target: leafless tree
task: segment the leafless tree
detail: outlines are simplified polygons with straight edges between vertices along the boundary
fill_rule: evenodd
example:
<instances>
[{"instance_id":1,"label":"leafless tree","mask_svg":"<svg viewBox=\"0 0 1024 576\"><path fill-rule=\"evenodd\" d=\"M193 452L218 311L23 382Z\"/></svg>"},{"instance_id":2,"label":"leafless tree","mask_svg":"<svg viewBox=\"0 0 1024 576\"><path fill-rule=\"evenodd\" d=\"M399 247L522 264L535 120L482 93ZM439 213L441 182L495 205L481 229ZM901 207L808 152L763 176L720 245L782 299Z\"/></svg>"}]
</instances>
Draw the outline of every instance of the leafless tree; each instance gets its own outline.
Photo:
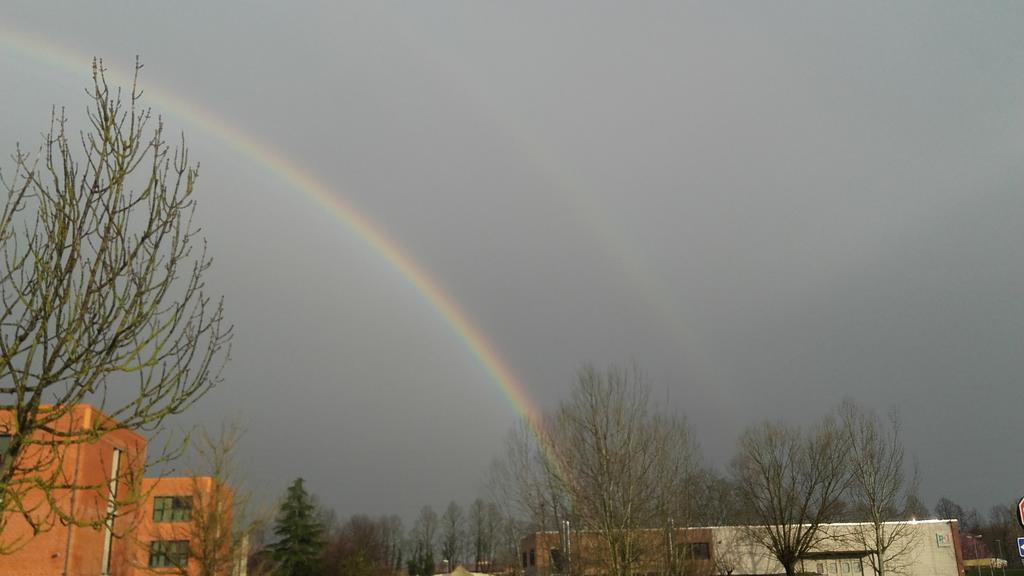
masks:
<instances>
[{"instance_id":1,"label":"leafless tree","mask_svg":"<svg viewBox=\"0 0 1024 576\"><path fill-rule=\"evenodd\" d=\"M916 520L931 518L931 514L927 506L925 505L916 492L910 492L907 496L904 506L903 519Z\"/></svg>"},{"instance_id":2,"label":"leafless tree","mask_svg":"<svg viewBox=\"0 0 1024 576\"><path fill-rule=\"evenodd\" d=\"M489 486L492 497L502 508L503 514L525 520L531 530L555 530L571 514L559 473L553 466L551 458L550 420L536 414L520 419L506 437L504 455L492 463Z\"/></svg>"},{"instance_id":3,"label":"leafless tree","mask_svg":"<svg viewBox=\"0 0 1024 576\"><path fill-rule=\"evenodd\" d=\"M839 408L840 422L850 448L850 481L847 498L858 521L863 522L863 527L853 531L851 536L857 544L875 553L868 556L869 565L877 576L906 573L916 561L913 526L903 517L903 509L916 492L918 481L916 473L908 469L901 433L901 422L898 412L893 412L885 423L874 413L865 410L851 401L845 401Z\"/></svg>"},{"instance_id":4,"label":"leafless tree","mask_svg":"<svg viewBox=\"0 0 1024 576\"><path fill-rule=\"evenodd\" d=\"M379 519L382 538L382 547L384 555L380 564L386 567L389 572L398 572L402 567L402 546L404 535L403 523L401 517L394 515L389 515Z\"/></svg>"},{"instance_id":5,"label":"leafless tree","mask_svg":"<svg viewBox=\"0 0 1024 576\"><path fill-rule=\"evenodd\" d=\"M193 505L191 527L191 555L197 562L199 576L225 576L232 573L240 563L247 560L251 537L268 523L271 517L270 510L257 510L253 507L252 496L246 487L235 456L245 431L238 423L223 424L216 437L203 428L193 446L199 461L197 467L192 473L193 489L192 499Z\"/></svg>"},{"instance_id":6,"label":"leafless tree","mask_svg":"<svg viewBox=\"0 0 1024 576\"><path fill-rule=\"evenodd\" d=\"M385 535L385 519L376 519L357 513L338 526L327 545L326 556L322 571L323 576L373 576L390 573L390 569L386 566L387 546Z\"/></svg>"},{"instance_id":7,"label":"leafless tree","mask_svg":"<svg viewBox=\"0 0 1024 576\"><path fill-rule=\"evenodd\" d=\"M1023 532L1017 518L1017 502L1011 502L1007 504L991 506L987 524L983 526L980 532L985 541L994 543L994 547L992 551L1006 560L1015 564L1019 563L1021 559L1012 553L1017 545L1017 538L1021 536Z\"/></svg>"},{"instance_id":8,"label":"leafless tree","mask_svg":"<svg viewBox=\"0 0 1024 576\"><path fill-rule=\"evenodd\" d=\"M431 506L424 506L421 511L414 525L411 535L413 543L422 553L432 556L435 549L435 541L437 536L439 523L437 514Z\"/></svg>"},{"instance_id":9,"label":"leafless tree","mask_svg":"<svg viewBox=\"0 0 1024 576\"><path fill-rule=\"evenodd\" d=\"M469 538L473 551L473 558L476 571L480 571L483 567L487 566L492 555L494 535L494 527L488 514L489 508L487 503L481 498L476 498L469 508L468 521Z\"/></svg>"},{"instance_id":10,"label":"leafless tree","mask_svg":"<svg viewBox=\"0 0 1024 576\"><path fill-rule=\"evenodd\" d=\"M441 519L440 547L443 561L447 562L449 570L453 570L463 559L464 545L466 537L465 515L460 505L452 500L447 507Z\"/></svg>"},{"instance_id":11,"label":"leafless tree","mask_svg":"<svg viewBox=\"0 0 1024 576\"><path fill-rule=\"evenodd\" d=\"M938 519L956 519L961 525L961 530L963 530L963 522L965 513L962 507L946 497L940 497L935 506L935 513Z\"/></svg>"},{"instance_id":12,"label":"leafless tree","mask_svg":"<svg viewBox=\"0 0 1024 576\"><path fill-rule=\"evenodd\" d=\"M513 516L503 515L496 541L496 547L495 558L498 563L506 568L506 572L521 575L526 571L521 560L523 551L520 545L520 539L522 535L528 528L522 521Z\"/></svg>"},{"instance_id":13,"label":"leafless tree","mask_svg":"<svg viewBox=\"0 0 1024 576\"><path fill-rule=\"evenodd\" d=\"M703 469L693 484L697 493L693 500L700 503L695 509L696 523L701 526L726 526L743 524L746 519L742 507L736 497L736 491L733 482L728 478L711 469Z\"/></svg>"},{"instance_id":14,"label":"leafless tree","mask_svg":"<svg viewBox=\"0 0 1024 576\"><path fill-rule=\"evenodd\" d=\"M152 572L185 574L199 576L227 576L238 572L241 566L247 563L253 540L257 540L272 516L269 510L256 510L252 505L251 493L245 487L236 458L239 443L245 434L243 428L235 422L224 423L216 435L201 428L190 444L195 457L195 464L189 471L191 490L185 497L189 504L187 522L173 523L164 526L163 539L189 542L185 562L169 571L167 567L153 568ZM138 546L145 550L151 545L149 541L137 541Z\"/></svg>"},{"instance_id":15,"label":"leafless tree","mask_svg":"<svg viewBox=\"0 0 1024 576\"><path fill-rule=\"evenodd\" d=\"M500 545L501 535L504 519L497 504L490 502L486 505L485 513L484 534L485 534L482 559L486 562L485 566L478 567L478 571L482 570L486 567L487 572L493 571L500 559Z\"/></svg>"},{"instance_id":16,"label":"leafless tree","mask_svg":"<svg viewBox=\"0 0 1024 576\"><path fill-rule=\"evenodd\" d=\"M649 386L635 366L627 369L611 368L602 373L589 366L581 370L569 399L562 404L553 421L552 438L553 459L559 464L554 469L572 507L573 516L580 527L597 531L607 550L607 571L616 576L629 575L644 555L660 555L662 550L647 550L639 529L671 526L674 521L685 526L691 512L688 499L690 485L697 468L697 451L685 420L652 410ZM675 571L671 558L667 569Z\"/></svg>"},{"instance_id":17,"label":"leafless tree","mask_svg":"<svg viewBox=\"0 0 1024 576\"><path fill-rule=\"evenodd\" d=\"M828 417L809 431L781 423L766 423L750 427L740 436L737 454L733 462L734 478L737 492L752 516L754 524L747 529L747 536L765 547L777 558L788 576L794 576L797 564L820 542L827 537L822 526L831 521L841 501L841 497L850 482L848 459L850 450L848 440L833 417Z\"/></svg>"},{"instance_id":18,"label":"leafless tree","mask_svg":"<svg viewBox=\"0 0 1024 576\"><path fill-rule=\"evenodd\" d=\"M197 165L192 164L183 140L176 148L166 144L162 121L140 106L141 90L134 81L126 96L108 85L101 62L94 64L87 131L73 133L63 110L52 114L50 128L37 155L15 150L12 169L0 178L7 199L0 211L0 342L0 412L9 415L1 432L7 437L0 460L0 518L21 517L37 534L60 522L102 527L110 517L78 518L48 497L53 491L72 488L105 490L105 486L69 486L62 459L70 446L90 442L114 430L160 431L165 418L185 411L218 381L220 369L227 356L231 329L224 324L222 303L205 292L203 277L212 262L192 221ZM109 417L86 429L59 425L82 402L94 403ZM10 552L20 543L2 542L0 552Z\"/></svg>"}]
</instances>

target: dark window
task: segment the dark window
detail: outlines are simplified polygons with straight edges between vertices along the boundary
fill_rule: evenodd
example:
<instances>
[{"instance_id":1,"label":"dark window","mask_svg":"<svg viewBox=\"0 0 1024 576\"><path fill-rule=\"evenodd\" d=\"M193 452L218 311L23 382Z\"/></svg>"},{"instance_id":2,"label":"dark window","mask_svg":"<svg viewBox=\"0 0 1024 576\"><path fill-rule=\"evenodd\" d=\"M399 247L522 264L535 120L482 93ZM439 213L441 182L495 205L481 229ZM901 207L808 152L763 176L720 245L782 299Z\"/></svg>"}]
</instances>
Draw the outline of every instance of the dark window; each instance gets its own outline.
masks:
<instances>
[{"instance_id":1,"label":"dark window","mask_svg":"<svg viewBox=\"0 0 1024 576\"><path fill-rule=\"evenodd\" d=\"M3 434L5 435L0 435L0 467L4 464L7 456L7 452L10 446L12 439L11 435Z\"/></svg>"},{"instance_id":2,"label":"dark window","mask_svg":"<svg viewBox=\"0 0 1024 576\"><path fill-rule=\"evenodd\" d=\"M157 567L182 568L186 567L188 559L188 546L189 542L184 540L177 541L153 541L150 546L149 567Z\"/></svg>"},{"instance_id":3,"label":"dark window","mask_svg":"<svg viewBox=\"0 0 1024 576\"><path fill-rule=\"evenodd\" d=\"M528 556L526 552L522 552L522 566L524 569L528 567Z\"/></svg>"},{"instance_id":4,"label":"dark window","mask_svg":"<svg viewBox=\"0 0 1024 576\"><path fill-rule=\"evenodd\" d=\"M530 566L535 566L536 564L536 558L535 549L531 549L529 553L529 562Z\"/></svg>"},{"instance_id":5,"label":"dark window","mask_svg":"<svg viewBox=\"0 0 1024 576\"><path fill-rule=\"evenodd\" d=\"M154 498L153 519L154 522L179 522L191 520L192 501L191 497L183 496L163 496Z\"/></svg>"},{"instance_id":6,"label":"dark window","mask_svg":"<svg viewBox=\"0 0 1024 576\"><path fill-rule=\"evenodd\" d=\"M686 544L684 549L685 559L691 559L706 560L710 558L710 547L708 543L704 542L698 542L696 543L690 543Z\"/></svg>"},{"instance_id":7,"label":"dark window","mask_svg":"<svg viewBox=\"0 0 1024 576\"><path fill-rule=\"evenodd\" d=\"M550 552L551 569L553 573L560 574L565 573L564 556L561 550L553 547Z\"/></svg>"}]
</instances>

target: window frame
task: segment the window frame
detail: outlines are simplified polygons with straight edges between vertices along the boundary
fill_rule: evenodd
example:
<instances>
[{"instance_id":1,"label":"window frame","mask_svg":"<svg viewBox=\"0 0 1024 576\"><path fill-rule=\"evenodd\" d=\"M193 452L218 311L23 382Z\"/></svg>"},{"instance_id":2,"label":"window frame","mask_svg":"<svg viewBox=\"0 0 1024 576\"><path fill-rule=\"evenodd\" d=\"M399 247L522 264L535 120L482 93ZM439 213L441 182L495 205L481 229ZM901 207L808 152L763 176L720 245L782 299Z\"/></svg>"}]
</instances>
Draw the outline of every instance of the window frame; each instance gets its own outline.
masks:
<instances>
[{"instance_id":1,"label":"window frame","mask_svg":"<svg viewBox=\"0 0 1024 576\"><path fill-rule=\"evenodd\" d=\"M155 540L150 543L148 566L151 568L186 568L190 557L189 540Z\"/></svg>"},{"instance_id":2,"label":"window frame","mask_svg":"<svg viewBox=\"0 0 1024 576\"><path fill-rule=\"evenodd\" d=\"M191 496L169 495L165 496L157 496L153 498L153 507L152 522L157 523L190 522L192 517L193 500Z\"/></svg>"}]
</instances>

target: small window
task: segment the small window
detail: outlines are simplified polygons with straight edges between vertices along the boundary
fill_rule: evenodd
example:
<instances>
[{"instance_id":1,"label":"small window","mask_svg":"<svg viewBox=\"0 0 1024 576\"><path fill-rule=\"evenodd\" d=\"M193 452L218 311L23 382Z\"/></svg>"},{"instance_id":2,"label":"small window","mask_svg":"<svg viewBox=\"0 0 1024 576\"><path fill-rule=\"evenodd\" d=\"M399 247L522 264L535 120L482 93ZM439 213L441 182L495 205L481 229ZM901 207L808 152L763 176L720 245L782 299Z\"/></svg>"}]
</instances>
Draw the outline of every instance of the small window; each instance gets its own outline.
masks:
<instances>
[{"instance_id":1,"label":"small window","mask_svg":"<svg viewBox=\"0 0 1024 576\"><path fill-rule=\"evenodd\" d=\"M522 554L522 566L524 569L528 567L528 555L525 551Z\"/></svg>"},{"instance_id":2,"label":"small window","mask_svg":"<svg viewBox=\"0 0 1024 576\"><path fill-rule=\"evenodd\" d=\"M535 566L536 564L536 558L535 549L531 549L529 553L529 562L530 566Z\"/></svg>"},{"instance_id":3,"label":"small window","mask_svg":"<svg viewBox=\"0 0 1024 576\"><path fill-rule=\"evenodd\" d=\"M710 558L710 548L709 543L703 542L697 542L695 543L690 543L686 544L683 550L685 560L686 559L706 560Z\"/></svg>"},{"instance_id":4,"label":"small window","mask_svg":"<svg viewBox=\"0 0 1024 576\"><path fill-rule=\"evenodd\" d=\"M177 541L153 541L150 546L149 567L158 568L183 568L187 566L188 558L188 546L189 542L185 540Z\"/></svg>"},{"instance_id":5,"label":"small window","mask_svg":"<svg viewBox=\"0 0 1024 576\"><path fill-rule=\"evenodd\" d=\"M819 574L824 574L825 572L825 564L822 562L817 562L816 567L816 573Z\"/></svg>"},{"instance_id":6,"label":"small window","mask_svg":"<svg viewBox=\"0 0 1024 576\"><path fill-rule=\"evenodd\" d=\"M7 451L9 448L12 441L12 436L8 434L2 434L0 437L0 465L1 467L4 463L7 455Z\"/></svg>"},{"instance_id":7,"label":"small window","mask_svg":"<svg viewBox=\"0 0 1024 576\"><path fill-rule=\"evenodd\" d=\"M154 522L182 522L191 520L192 502L191 497L183 496L163 496L154 498L153 519Z\"/></svg>"},{"instance_id":8,"label":"small window","mask_svg":"<svg viewBox=\"0 0 1024 576\"><path fill-rule=\"evenodd\" d=\"M850 573L851 570L850 563L844 561L842 564L842 571L845 575L846 574Z\"/></svg>"}]
</instances>

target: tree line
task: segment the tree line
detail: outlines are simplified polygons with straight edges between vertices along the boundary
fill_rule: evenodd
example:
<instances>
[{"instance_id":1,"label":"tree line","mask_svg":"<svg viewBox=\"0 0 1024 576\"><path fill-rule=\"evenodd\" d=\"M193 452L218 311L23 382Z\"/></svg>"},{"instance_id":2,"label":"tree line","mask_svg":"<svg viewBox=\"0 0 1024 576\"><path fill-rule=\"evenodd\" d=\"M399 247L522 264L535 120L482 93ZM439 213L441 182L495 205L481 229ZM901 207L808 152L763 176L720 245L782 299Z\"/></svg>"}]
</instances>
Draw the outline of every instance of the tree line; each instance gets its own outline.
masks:
<instances>
[{"instance_id":1,"label":"tree line","mask_svg":"<svg viewBox=\"0 0 1024 576\"><path fill-rule=\"evenodd\" d=\"M405 573L411 576L430 576L462 566L471 571L488 572L509 567L517 561L518 524L510 524L496 503L477 498L466 508L452 500L440 515L429 505L423 507L411 527L406 529L402 517L393 514L374 517L363 514L354 515L340 523L333 511L317 503L316 497L308 492L303 479L299 478L290 485L280 505L270 534L255 534L249 569L251 574L273 574L283 576L360 576Z\"/></svg>"},{"instance_id":2,"label":"tree line","mask_svg":"<svg viewBox=\"0 0 1024 576\"><path fill-rule=\"evenodd\" d=\"M580 370L569 397L549 413L519 421L509 433L503 450L494 461L486 489L491 498L475 500L467 509L452 501L440 515L430 506L425 506L407 531L400 516L354 516L341 523L314 503L299 480L291 487L279 513L271 543L258 557L282 576L319 574L345 576L406 572L411 576L427 576L462 565L476 571L522 571L520 539L531 532L553 531L568 537L585 529L598 537L602 551L584 558L565 552L562 571L575 574L595 571L616 576L629 576L655 558L666 576L680 576L691 571L686 547L667 555L642 537L643 530L735 525L746 541L759 544L779 562L787 574L795 574L802 561L827 540L843 539L850 547L877 552L865 557L866 567L877 576L904 573L916 560L912 522L933 517L958 520L961 531L971 536L963 552L966 558L997 556L989 548L1012 550L1019 531L1014 520L1015 505L993 507L987 522L943 497L931 513L918 496L919 472L903 444L901 418L896 410L882 416L846 399L819 418L801 425L772 420L750 424L739 436L735 452L724 470L707 465L685 416L653 403L651 387L637 367L598 369L588 366ZM716 571L728 575L736 566L728 545L721 545L714 558ZM311 535L316 549L290 547L295 533ZM857 523L840 533L829 526L837 522ZM305 510L305 521L296 521L294 510ZM302 564L299 571L284 567Z\"/></svg>"},{"instance_id":3,"label":"tree line","mask_svg":"<svg viewBox=\"0 0 1024 576\"><path fill-rule=\"evenodd\" d=\"M631 575L646 556L663 553L646 549L641 529L666 529L693 526L743 526L747 539L763 545L791 575L802 559L830 535L825 525L842 520L866 523L854 535L865 549L878 550L877 558L870 558L871 569L880 576L912 562L908 520L923 512L917 495L918 475L904 449L898 412L883 417L847 400L813 423L802 425L773 421L754 423L741 433L732 461L724 472L706 465L686 418L652 402L651 388L637 367L598 369L587 366L580 371L569 398L551 412L519 424L508 436L504 452L494 465L491 484L511 517L518 518L525 530L562 530L564 526L594 531L602 541L601 571L618 576ZM680 574L686 570L686 558L664 558L664 574Z\"/></svg>"}]
</instances>

